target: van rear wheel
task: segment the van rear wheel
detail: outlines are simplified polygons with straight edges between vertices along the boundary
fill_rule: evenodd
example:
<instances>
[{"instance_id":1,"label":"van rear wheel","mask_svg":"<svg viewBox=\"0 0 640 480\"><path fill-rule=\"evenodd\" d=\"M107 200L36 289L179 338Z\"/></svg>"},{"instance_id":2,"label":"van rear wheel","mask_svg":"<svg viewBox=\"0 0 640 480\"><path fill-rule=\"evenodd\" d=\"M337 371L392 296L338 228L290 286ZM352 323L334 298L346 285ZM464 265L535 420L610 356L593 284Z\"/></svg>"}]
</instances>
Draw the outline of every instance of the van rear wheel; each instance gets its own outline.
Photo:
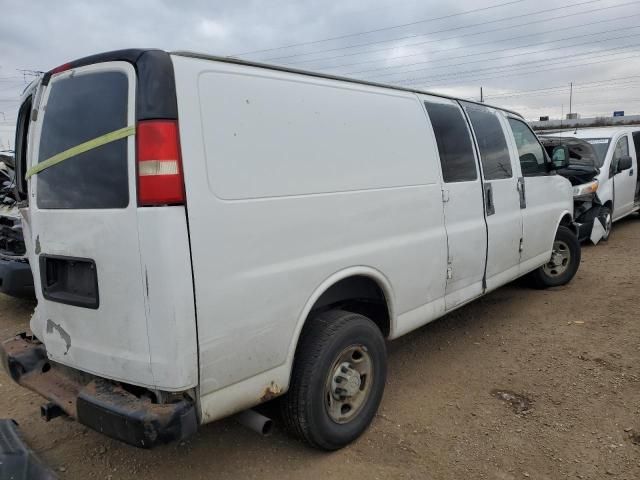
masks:
<instances>
[{"instance_id":1,"label":"van rear wheel","mask_svg":"<svg viewBox=\"0 0 640 480\"><path fill-rule=\"evenodd\" d=\"M302 333L296 352L290 388L281 401L282 417L287 428L296 436L314 447L325 450L336 450L348 444L357 438L366 430L376 413L382 397L386 380L386 350L384 338L379 328L369 319L361 315L339 310L331 310L317 315L309 320Z\"/></svg>"},{"instance_id":2,"label":"van rear wheel","mask_svg":"<svg viewBox=\"0 0 640 480\"><path fill-rule=\"evenodd\" d=\"M564 285L571 281L575 275L579 267L581 258L581 249L579 241L575 233L565 226L560 226L556 234L553 246L551 257L547 263L531 273L529 277L534 287L539 288L546 288Z\"/></svg>"}]
</instances>

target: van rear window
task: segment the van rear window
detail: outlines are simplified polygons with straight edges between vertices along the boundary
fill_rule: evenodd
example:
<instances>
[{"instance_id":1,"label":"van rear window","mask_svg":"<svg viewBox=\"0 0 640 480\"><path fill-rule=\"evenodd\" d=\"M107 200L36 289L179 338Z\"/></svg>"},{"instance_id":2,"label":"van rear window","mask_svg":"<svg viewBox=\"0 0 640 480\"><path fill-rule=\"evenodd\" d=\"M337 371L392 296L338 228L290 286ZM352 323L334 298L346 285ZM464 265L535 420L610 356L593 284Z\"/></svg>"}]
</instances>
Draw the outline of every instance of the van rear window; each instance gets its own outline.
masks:
<instances>
[{"instance_id":1,"label":"van rear window","mask_svg":"<svg viewBox=\"0 0 640 480\"><path fill-rule=\"evenodd\" d=\"M39 147L38 162L42 162L56 154L110 132L127 126L128 98L128 77L122 72L97 72L68 77L53 81L45 109ZM37 174L37 204L40 209L86 209L125 208L129 202L127 143L126 137L68 159Z\"/></svg>"}]
</instances>

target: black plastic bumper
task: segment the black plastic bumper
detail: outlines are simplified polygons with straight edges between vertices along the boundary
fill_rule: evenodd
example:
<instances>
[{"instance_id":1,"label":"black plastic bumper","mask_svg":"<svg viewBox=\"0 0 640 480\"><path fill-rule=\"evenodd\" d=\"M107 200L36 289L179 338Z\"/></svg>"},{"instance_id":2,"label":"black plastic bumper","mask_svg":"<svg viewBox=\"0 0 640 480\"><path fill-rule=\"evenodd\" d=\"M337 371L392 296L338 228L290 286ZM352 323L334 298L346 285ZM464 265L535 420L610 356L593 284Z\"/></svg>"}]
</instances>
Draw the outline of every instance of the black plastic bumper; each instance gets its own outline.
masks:
<instances>
[{"instance_id":1,"label":"black plastic bumper","mask_svg":"<svg viewBox=\"0 0 640 480\"><path fill-rule=\"evenodd\" d=\"M125 389L123 385L61 366L49 361L43 344L31 337L22 334L4 342L0 347L0 357L6 371L17 383L38 393L60 408L63 412L85 425L103 434L141 448L151 448L157 445L186 438L197 430L198 422L194 403L189 399L183 398L173 403L157 404L144 397L139 397Z\"/></svg>"},{"instance_id":2,"label":"black plastic bumper","mask_svg":"<svg viewBox=\"0 0 640 480\"><path fill-rule=\"evenodd\" d=\"M33 278L29 263L25 261L12 260L4 259L0 259L0 292L16 297L27 298L35 296Z\"/></svg>"}]
</instances>

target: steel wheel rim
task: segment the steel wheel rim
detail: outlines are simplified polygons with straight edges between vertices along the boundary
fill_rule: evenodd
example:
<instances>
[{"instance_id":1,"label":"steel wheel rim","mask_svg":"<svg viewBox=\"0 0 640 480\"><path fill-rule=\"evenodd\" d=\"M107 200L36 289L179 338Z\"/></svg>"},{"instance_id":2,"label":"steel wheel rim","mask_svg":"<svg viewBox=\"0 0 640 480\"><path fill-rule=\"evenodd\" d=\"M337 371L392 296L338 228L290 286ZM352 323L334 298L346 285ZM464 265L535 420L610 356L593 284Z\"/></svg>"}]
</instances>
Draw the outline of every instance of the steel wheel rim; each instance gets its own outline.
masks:
<instances>
[{"instance_id":1,"label":"steel wheel rim","mask_svg":"<svg viewBox=\"0 0 640 480\"><path fill-rule=\"evenodd\" d=\"M338 355L333 363L326 380L324 396L325 402L325 409L331 420L339 424L344 424L349 422L359 413L366 402L372 389L373 377L373 363L366 347L362 345L353 345L346 348Z\"/></svg>"},{"instance_id":2,"label":"steel wheel rim","mask_svg":"<svg viewBox=\"0 0 640 480\"><path fill-rule=\"evenodd\" d=\"M543 271L548 275L552 277L558 277L565 273L569 267L571 259L571 253L568 245L565 241L557 240L553 243L553 248L551 258L549 262L543 266Z\"/></svg>"}]
</instances>

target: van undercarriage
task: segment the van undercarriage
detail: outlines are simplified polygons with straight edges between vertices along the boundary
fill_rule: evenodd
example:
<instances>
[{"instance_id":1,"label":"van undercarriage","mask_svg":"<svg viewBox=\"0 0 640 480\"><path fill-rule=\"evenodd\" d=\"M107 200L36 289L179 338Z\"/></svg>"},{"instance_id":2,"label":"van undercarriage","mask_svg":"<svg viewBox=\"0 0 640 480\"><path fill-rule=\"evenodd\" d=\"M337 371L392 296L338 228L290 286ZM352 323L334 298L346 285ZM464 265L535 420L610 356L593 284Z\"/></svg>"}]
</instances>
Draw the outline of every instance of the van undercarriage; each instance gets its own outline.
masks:
<instances>
[{"instance_id":1,"label":"van undercarriage","mask_svg":"<svg viewBox=\"0 0 640 480\"><path fill-rule=\"evenodd\" d=\"M23 333L0 345L0 357L5 369L14 381L46 398L51 403L41 406L42 415L46 421L61 415L66 415L99 432L137 447L152 448L156 445L186 438L197 430L198 422L195 405L192 399L183 394L171 394L165 403L155 403L155 395L147 390L115 382L67 367L49 360L44 345L36 339Z\"/></svg>"}]
</instances>

